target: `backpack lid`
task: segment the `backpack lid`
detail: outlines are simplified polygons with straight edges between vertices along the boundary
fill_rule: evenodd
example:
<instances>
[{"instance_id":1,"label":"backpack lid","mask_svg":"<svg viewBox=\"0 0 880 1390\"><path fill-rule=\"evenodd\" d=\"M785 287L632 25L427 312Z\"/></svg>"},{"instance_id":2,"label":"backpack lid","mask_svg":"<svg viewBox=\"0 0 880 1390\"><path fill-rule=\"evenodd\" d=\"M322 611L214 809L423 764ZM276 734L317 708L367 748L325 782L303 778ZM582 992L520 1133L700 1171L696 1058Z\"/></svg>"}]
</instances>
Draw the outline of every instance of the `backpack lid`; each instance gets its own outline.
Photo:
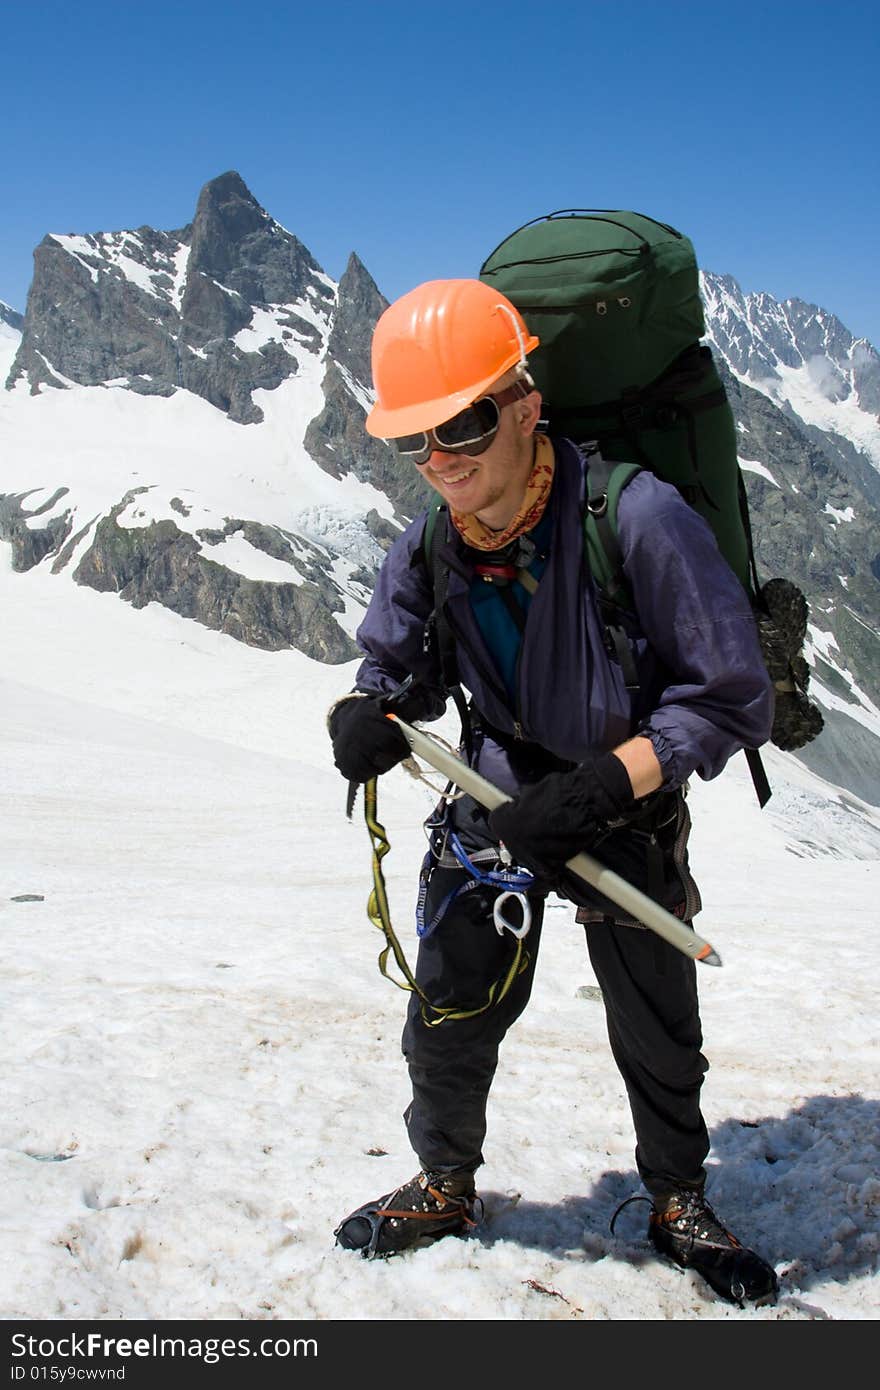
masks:
<instances>
[{"instance_id":1,"label":"backpack lid","mask_svg":"<svg viewBox=\"0 0 880 1390\"><path fill-rule=\"evenodd\" d=\"M530 369L550 409L595 404L644 388L659 377L682 352L703 337L705 325L696 258L692 242L674 228L637 212L565 210L529 222L506 238L484 262L479 276L514 302L542 346L530 357Z\"/></svg>"}]
</instances>

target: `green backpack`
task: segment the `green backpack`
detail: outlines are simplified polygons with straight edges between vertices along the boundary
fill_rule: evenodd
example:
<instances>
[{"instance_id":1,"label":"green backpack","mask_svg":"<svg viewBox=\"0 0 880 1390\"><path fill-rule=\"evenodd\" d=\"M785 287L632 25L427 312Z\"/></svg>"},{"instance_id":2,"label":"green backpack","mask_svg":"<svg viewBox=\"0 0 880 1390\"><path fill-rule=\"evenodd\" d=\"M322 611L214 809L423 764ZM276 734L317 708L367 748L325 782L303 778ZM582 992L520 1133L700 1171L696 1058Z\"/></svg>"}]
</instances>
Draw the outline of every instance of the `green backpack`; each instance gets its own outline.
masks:
<instances>
[{"instance_id":1,"label":"green backpack","mask_svg":"<svg viewBox=\"0 0 880 1390\"><path fill-rule=\"evenodd\" d=\"M606 458L647 467L672 484L712 527L721 551L751 597L756 598L759 587L755 570L745 489L737 459L737 437L733 415L709 348L698 343L706 330L693 243L673 228L636 213L567 211L531 222L508 237L484 262L479 277L512 301L542 345L529 357L530 369L544 400L548 431L579 441L595 441Z\"/></svg>"},{"instance_id":2,"label":"green backpack","mask_svg":"<svg viewBox=\"0 0 880 1390\"><path fill-rule=\"evenodd\" d=\"M760 583L756 570L747 496L738 460L735 420L709 348L699 343L705 328L696 257L691 241L670 226L631 211L565 210L530 222L507 237L484 262L479 278L504 294L518 309L541 344L529 358L529 367L544 401L543 429L573 439L588 456L588 496L584 521L585 549L596 586L611 655L620 662L629 686L637 680L622 617L633 608L623 573L617 534L617 505L622 490L643 467L672 484L711 526L721 551L751 599L767 668L777 690L772 742L785 750L797 749L817 736L824 724L820 711L806 696L810 673L802 652L808 616L806 597L786 578ZM423 548L437 590L436 510L437 501L430 510ZM746 751L761 805L771 793L757 752ZM441 638L443 626L439 603L433 616ZM444 665L452 670L452 653L445 653Z\"/></svg>"}]
</instances>

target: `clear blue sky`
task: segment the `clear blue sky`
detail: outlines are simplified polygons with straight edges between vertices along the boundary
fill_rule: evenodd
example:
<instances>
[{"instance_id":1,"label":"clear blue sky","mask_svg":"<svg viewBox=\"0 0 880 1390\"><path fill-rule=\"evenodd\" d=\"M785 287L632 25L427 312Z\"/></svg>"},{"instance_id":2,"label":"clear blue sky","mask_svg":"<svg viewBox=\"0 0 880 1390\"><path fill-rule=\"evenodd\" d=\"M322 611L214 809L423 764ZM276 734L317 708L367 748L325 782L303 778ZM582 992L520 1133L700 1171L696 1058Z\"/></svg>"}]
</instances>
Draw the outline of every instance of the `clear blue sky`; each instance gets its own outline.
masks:
<instances>
[{"instance_id":1,"label":"clear blue sky","mask_svg":"<svg viewBox=\"0 0 880 1390\"><path fill-rule=\"evenodd\" d=\"M867 0L664 0L443 3L180 0L15 4L10 0L0 10L2 145L0 171L0 297L23 311L32 271L31 251L46 232L116 230L148 223L167 230L189 222L202 184L235 168L265 208L302 240L335 278L354 249L389 299L428 278L475 274L496 243L523 221L565 207L632 208L670 222L691 236L705 268L734 275L744 289L819 303L880 347L880 275L878 269L880 6Z\"/></svg>"}]
</instances>

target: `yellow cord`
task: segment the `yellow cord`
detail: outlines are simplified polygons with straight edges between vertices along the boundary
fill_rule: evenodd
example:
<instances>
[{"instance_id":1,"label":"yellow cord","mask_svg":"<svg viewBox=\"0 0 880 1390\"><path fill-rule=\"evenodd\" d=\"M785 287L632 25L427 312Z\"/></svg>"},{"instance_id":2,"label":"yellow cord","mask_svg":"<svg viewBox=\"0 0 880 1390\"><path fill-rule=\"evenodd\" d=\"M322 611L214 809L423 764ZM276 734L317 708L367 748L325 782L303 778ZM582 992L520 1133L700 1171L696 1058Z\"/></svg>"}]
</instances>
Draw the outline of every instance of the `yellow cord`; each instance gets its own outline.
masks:
<instances>
[{"instance_id":1,"label":"yellow cord","mask_svg":"<svg viewBox=\"0 0 880 1390\"><path fill-rule=\"evenodd\" d=\"M377 781L374 777L364 785L365 819L372 845L372 866L373 888L368 899L367 910L370 922L385 935L386 943L378 958L380 973L399 988L416 994L420 1000L423 1021L429 1026L436 1026L445 1021L467 1019L481 1014L505 997L517 977L528 966L529 958L521 939L517 937L515 952L506 974L491 986L485 1003L477 1008L466 1010L455 1007L437 1008L422 991L411 972L392 926L382 863L391 846L385 830L377 816ZM388 973L387 964L391 953L404 977L403 982ZM428 1010L435 1016L430 1018Z\"/></svg>"}]
</instances>

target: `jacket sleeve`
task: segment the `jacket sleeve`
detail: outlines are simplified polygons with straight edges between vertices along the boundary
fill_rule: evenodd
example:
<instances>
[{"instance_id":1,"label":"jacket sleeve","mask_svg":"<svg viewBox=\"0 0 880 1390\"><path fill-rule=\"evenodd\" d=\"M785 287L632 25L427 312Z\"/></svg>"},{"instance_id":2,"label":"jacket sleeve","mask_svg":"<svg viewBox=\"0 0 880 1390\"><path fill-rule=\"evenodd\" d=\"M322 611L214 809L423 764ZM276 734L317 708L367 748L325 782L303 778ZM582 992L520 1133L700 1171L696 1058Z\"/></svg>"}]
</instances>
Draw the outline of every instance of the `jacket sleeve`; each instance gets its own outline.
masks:
<instances>
[{"instance_id":1,"label":"jacket sleeve","mask_svg":"<svg viewBox=\"0 0 880 1390\"><path fill-rule=\"evenodd\" d=\"M747 594L720 552L710 527L680 496L676 489L646 472L638 475L620 495L618 523L625 572L644 634L666 669L666 685L638 730L650 738L662 768L665 786L679 786L695 771L706 781L718 775L735 751L758 747L769 738L773 716L773 687L762 658L757 629Z\"/></svg>"},{"instance_id":2,"label":"jacket sleeve","mask_svg":"<svg viewBox=\"0 0 880 1390\"><path fill-rule=\"evenodd\" d=\"M434 606L432 586L421 555L421 544L425 518L421 514L396 540L386 556L369 605L356 634L356 640L364 656L356 674L355 689L366 693L389 694L411 675L412 685L405 704L400 707L404 718L426 720L438 718L445 711L446 697L435 653L426 649L426 624Z\"/></svg>"}]
</instances>

